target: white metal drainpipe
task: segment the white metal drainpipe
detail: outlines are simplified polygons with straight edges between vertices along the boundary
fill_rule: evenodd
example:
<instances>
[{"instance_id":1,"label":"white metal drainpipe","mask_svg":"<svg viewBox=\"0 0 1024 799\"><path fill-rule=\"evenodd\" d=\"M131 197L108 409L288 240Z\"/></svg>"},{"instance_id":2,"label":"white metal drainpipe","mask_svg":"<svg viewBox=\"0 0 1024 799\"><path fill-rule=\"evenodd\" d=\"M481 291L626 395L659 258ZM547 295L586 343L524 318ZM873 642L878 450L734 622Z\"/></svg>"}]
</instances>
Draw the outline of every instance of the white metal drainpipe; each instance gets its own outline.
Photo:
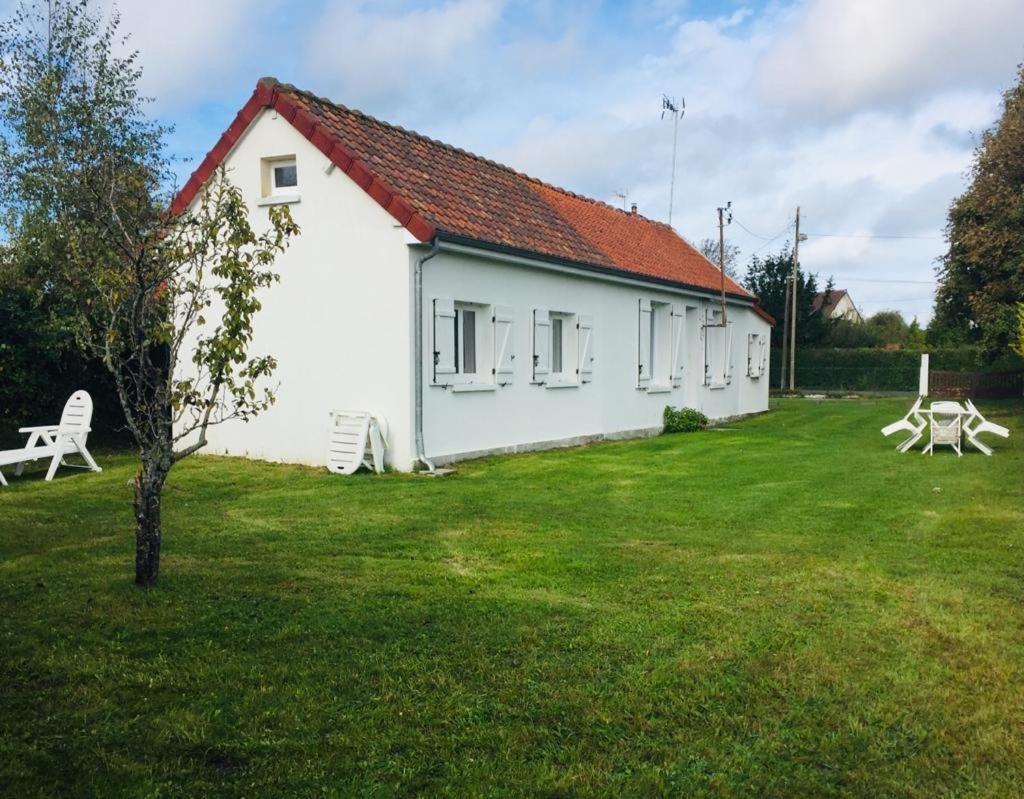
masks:
<instances>
[{"instance_id":1,"label":"white metal drainpipe","mask_svg":"<svg viewBox=\"0 0 1024 799\"><path fill-rule=\"evenodd\" d=\"M414 269L414 303L415 379L415 436L416 458L431 474L436 472L434 464L426 457L423 430L423 362L424 358L423 339L423 264L438 254L440 247L440 242L435 234L430 250L416 261Z\"/></svg>"}]
</instances>

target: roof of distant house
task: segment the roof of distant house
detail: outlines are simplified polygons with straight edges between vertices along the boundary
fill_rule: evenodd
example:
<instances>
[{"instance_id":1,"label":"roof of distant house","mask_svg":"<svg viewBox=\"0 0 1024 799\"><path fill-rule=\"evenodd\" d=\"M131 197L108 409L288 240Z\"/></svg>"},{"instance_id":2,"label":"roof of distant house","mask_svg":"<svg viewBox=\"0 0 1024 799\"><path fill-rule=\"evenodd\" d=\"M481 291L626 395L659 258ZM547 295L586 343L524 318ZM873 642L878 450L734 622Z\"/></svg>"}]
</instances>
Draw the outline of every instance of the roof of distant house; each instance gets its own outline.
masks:
<instances>
[{"instance_id":1,"label":"roof of distant house","mask_svg":"<svg viewBox=\"0 0 1024 799\"><path fill-rule=\"evenodd\" d=\"M839 303L849 293L845 290L839 289L834 289L830 292L819 292L816 294L812 303L812 312L816 312L824 308L825 315L830 317ZM828 301L826 304L826 293L828 294Z\"/></svg>"},{"instance_id":2,"label":"roof of distant house","mask_svg":"<svg viewBox=\"0 0 1024 799\"><path fill-rule=\"evenodd\" d=\"M717 267L666 224L548 184L490 160L377 119L270 78L263 78L241 111L174 200L174 211L183 211L262 109L273 108L384 208L417 239L426 243L434 238L488 247L606 272L617 273L712 292L721 290L721 276ZM754 295L727 276L724 289L731 296L752 300Z\"/></svg>"}]
</instances>

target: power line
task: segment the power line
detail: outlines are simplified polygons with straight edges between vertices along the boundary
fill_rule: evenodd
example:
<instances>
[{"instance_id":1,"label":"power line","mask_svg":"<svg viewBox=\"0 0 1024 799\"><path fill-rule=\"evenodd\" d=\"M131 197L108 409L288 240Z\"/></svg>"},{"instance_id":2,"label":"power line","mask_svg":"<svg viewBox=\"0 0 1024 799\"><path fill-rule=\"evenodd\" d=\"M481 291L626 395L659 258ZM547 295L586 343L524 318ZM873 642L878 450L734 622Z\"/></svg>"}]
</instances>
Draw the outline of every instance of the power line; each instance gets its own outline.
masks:
<instances>
[{"instance_id":1,"label":"power line","mask_svg":"<svg viewBox=\"0 0 1024 799\"><path fill-rule=\"evenodd\" d=\"M751 255L754 255L769 245L788 232L793 228L793 223L789 223L786 227L774 236L766 241L760 246L751 252Z\"/></svg>"},{"instance_id":2,"label":"power line","mask_svg":"<svg viewBox=\"0 0 1024 799\"><path fill-rule=\"evenodd\" d=\"M878 305L885 305L901 303L906 303L929 302L933 301L934 297L928 296L930 297L910 298L902 298L879 300L867 300L859 302L862 305L867 305L871 304Z\"/></svg>"},{"instance_id":3,"label":"power line","mask_svg":"<svg viewBox=\"0 0 1024 799\"><path fill-rule=\"evenodd\" d=\"M940 236L904 235L906 234L836 234L814 233L807 233L808 237L821 238L842 238L865 239L906 239L929 240L942 240L945 238Z\"/></svg>"},{"instance_id":4,"label":"power line","mask_svg":"<svg viewBox=\"0 0 1024 799\"><path fill-rule=\"evenodd\" d=\"M887 279L865 278L842 278L843 282L860 282L879 283L902 284L937 285L937 280L909 280Z\"/></svg>"},{"instance_id":5,"label":"power line","mask_svg":"<svg viewBox=\"0 0 1024 799\"><path fill-rule=\"evenodd\" d=\"M766 236L756 233L750 229L734 216L734 221L745 231L752 236L759 239L764 240L769 240L771 237ZM786 224L786 230L793 225L792 221Z\"/></svg>"}]
</instances>

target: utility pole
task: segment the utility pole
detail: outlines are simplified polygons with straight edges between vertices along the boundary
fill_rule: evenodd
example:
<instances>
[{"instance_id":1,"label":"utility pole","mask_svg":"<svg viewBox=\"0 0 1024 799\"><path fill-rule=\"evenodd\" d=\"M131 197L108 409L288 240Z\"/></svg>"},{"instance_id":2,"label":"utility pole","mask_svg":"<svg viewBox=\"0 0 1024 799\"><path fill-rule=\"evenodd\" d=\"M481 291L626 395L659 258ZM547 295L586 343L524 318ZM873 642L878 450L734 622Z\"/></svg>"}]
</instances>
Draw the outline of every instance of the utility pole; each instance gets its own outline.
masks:
<instances>
[{"instance_id":1,"label":"utility pole","mask_svg":"<svg viewBox=\"0 0 1024 799\"><path fill-rule=\"evenodd\" d=\"M782 338L782 350L780 368L780 381L779 386L780 390L785 390L787 382L788 356L789 323L790 311L790 285L791 279L788 275L785 280L784 323Z\"/></svg>"},{"instance_id":2,"label":"utility pole","mask_svg":"<svg viewBox=\"0 0 1024 799\"><path fill-rule=\"evenodd\" d=\"M678 132L678 124L679 120L685 113L685 98L681 98L678 107L674 98L670 98L666 95L663 95L662 112L661 117L663 120L666 112L671 114L674 122L673 149L670 183L670 195L668 215L668 225L671 226L672 220L674 193L674 185L676 170L676 159Z\"/></svg>"},{"instance_id":3,"label":"utility pole","mask_svg":"<svg viewBox=\"0 0 1024 799\"><path fill-rule=\"evenodd\" d=\"M719 234L719 260L721 284L721 303L722 327L726 325L725 275L724 227L732 222L731 205L731 201L728 201L726 207L717 207ZM725 218L726 212L729 216Z\"/></svg>"},{"instance_id":4,"label":"utility pole","mask_svg":"<svg viewBox=\"0 0 1024 799\"><path fill-rule=\"evenodd\" d=\"M789 372L789 391L795 390L795 359L798 294L799 244L801 239L800 228L800 206L796 210L795 235L793 254L792 278L790 320Z\"/></svg>"}]
</instances>

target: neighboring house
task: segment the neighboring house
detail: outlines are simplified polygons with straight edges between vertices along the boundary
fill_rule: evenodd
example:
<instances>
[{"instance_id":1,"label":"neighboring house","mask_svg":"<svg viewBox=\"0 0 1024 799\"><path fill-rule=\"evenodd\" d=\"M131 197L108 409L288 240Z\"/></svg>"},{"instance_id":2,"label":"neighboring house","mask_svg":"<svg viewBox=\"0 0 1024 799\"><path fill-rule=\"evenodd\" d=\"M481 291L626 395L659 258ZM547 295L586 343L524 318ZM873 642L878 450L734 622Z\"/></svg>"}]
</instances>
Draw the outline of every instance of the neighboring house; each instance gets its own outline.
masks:
<instances>
[{"instance_id":1,"label":"neighboring house","mask_svg":"<svg viewBox=\"0 0 1024 799\"><path fill-rule=\"evenodd\" d=\"M719 270L668 226L543 183L499 164L356 112L268 78L260 80L254 94L175 200L176 211L191 204L216 167L223 162L250 203L253 227L265 227L267 206L287 203L302 232L275 264L282 281L264 294L250 351L276 356L277 403L250 423L211 429L209 451L289 462L324 464L330 410L369 410L389 422L388 460L405 471L428 459L437 464L489 452L506 452L659 432L664 406L692 406L717 419L768 410L768 342L771 319L744 288L726 277L726 325L722 325Z\"/></svg>"},{"instance_id":2,"label":"neighboring house","mask_svg":"<svg viewBox=\"0 0 1024 799\"><path fill-rule=\"evenodd\" d=\"M844 319L851 322L860 323L865 321L853 302L849 294L846 290L837 289L830 292L820 292L816 294L812 306L812 312L822 311L827 319Z\"/></svg>"}]
</instances>

